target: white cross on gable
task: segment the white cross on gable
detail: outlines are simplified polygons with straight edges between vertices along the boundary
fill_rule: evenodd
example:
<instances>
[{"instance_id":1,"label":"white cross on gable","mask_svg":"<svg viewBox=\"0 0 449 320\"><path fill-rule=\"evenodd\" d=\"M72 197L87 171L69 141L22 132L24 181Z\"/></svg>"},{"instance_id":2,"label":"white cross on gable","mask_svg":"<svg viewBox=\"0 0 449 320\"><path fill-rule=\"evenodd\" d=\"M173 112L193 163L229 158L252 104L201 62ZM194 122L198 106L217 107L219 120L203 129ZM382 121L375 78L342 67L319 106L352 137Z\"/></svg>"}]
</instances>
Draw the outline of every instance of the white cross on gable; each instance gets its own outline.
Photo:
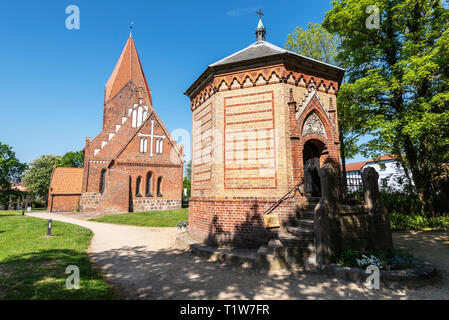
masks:
<instances>
[{"instance_id":1,"label":"white cross on gable","mask_svg":"<svg viewBox=\"0 0 449 320\"><path fill-rule=\"evenodd\" d=\"M160 155L163 151L163 140L167 137L164 135L155 135L154 132L154 120L151 120L151 133L150 135L139 133L138 136L141 137L141 141L140 152L147 152L147 139L142 139L142 137L149 137L150 139L150 152L149 154L151 158L153 155L153 145L154 139L156 143L155 146L155 153Z\"/></svg>"}]
</instances>

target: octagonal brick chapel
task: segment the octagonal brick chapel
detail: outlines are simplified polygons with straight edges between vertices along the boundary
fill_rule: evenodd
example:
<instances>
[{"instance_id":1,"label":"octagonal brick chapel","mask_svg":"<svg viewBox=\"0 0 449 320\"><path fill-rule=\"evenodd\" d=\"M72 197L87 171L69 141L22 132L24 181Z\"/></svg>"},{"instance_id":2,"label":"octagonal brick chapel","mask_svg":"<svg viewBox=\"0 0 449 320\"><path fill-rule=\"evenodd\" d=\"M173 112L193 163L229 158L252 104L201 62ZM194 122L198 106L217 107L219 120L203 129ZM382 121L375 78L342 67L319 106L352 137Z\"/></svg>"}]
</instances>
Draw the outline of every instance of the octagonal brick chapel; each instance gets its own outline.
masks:
<instances>
[{"instance_id":1,"label":"octagonal brick chapel","mask_svg":"<svg viewBox=\"0 0 449 320\"><path fill-rule=\"evenodd\" d=\"M235 246L256 247L266 242L276 230L265 228L263 214L284 195L302 180L304 192L282 202L274 211L279 214L282 230L297 206L311 198L320 197L320 186L318 170L324 163L331 163L340 171L339 141L336 102L338 89L344 73L343 69L286 50L265 41L265 28L260 19L256 32L257 42L209 66L185 93L191 99L192 121L192 186L189 210L189 234L193 239L215 246Z\"/></svg>"}]
</instances>

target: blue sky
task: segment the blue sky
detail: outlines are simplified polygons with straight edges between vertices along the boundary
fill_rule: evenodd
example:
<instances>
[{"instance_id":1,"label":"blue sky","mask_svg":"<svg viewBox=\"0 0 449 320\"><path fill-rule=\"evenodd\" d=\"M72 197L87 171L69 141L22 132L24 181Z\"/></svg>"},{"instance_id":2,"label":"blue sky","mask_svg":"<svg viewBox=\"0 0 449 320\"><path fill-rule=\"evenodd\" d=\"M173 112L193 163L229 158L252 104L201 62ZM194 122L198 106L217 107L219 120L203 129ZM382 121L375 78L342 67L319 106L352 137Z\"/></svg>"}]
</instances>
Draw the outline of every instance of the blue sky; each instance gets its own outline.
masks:
<instances>
[{"instance_id":1,"label":"blue sky","mask_svg":"<svg viewBox=\"0 0 449 320\"><path fill-rule=\"evenodd\" d=\"M60 154L83 149L86 136L93 138L101 131L103 109L104 87L117 61L129 35L129 23L134 22L134 38L153 98L154 107L170 131L181 127L191 132L191 113L188 99L183 93L208 65L245 47L255 41L254 30L259 19L255 12L260 7L265 14L264 21L267 32L267 40L279 46L283 46L289 33L297 26L307 26L307 22L320 23L331 6L329 0L299 1L153 1L46 0L48 1L5 2L0 13L0 37L3 43L0 52L1 83L0 88L0 141L12 146L21 162L29 162L43 154ZM68 30L64 24L68 15L64 12L69 5L77 5L80 10L80 30Z\"/></svg>"}]
</instances>

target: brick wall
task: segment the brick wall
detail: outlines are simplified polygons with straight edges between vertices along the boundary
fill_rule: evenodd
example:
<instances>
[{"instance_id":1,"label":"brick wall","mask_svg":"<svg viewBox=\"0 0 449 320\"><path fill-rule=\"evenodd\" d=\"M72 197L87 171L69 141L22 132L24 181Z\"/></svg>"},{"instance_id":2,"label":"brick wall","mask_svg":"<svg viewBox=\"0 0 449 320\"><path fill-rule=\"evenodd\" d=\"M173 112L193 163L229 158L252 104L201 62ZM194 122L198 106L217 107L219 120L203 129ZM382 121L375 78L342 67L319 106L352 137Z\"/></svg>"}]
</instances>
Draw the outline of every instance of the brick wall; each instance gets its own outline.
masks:
<instances>
[{"instance_id":1,"label":"brick wall","mask_svg":"<svg viewBox=\"0 0 449 320\"><path fill-rule=\"evenodd\" d=\"M272 229L266 229L264 225L263 215L266 210L276 203L277 198L237 198L220 199L214 198L190 198L189 205L189 225L188 230L192 238L215 246L230 246L257 247L264 244L278 232L278 228ZM286 224L293 211L294 205L294 201L285 201L272 212L279 214L282 225Z\"/></svg>"},{"instance_id":2,"label":"brick wall","mask_svg":"<svg viewBox=\"0 0 449 320\"><path fill-rule=\"evenodd\" d=\"M110 123L113 120L123 111L123 106L128 105L136 101L137 95L137 88L131 80L120 90L118 94L113 97L110 101L105 101L104 105L103 124L103 129L105 129Z\"/></svg>"},{"instance_id":3,"label":"brick wall","mask_svg":"<svg viewBox=\"0 0 449 320\"><path fill-rule=\"evenodd\" d=\"M106 177L106 183L104 191L101 196L101 200L97 208L98 211L109 212L129 212L130 202L130 195L129 191L130 187L130 176L125 172L118 169L112 168L107 170Z\"/></svg>"},{"instance_id":4,"label":"brick wall","mask_svg":"<svg viewBox=\"0 0 449 320\"><path fill-rule=\"evenodd\" d=\"M54 195L52 196L51 205L51 212L64 212L75 211L78 207L81 195Z\"/></svg>"}]
</instances>

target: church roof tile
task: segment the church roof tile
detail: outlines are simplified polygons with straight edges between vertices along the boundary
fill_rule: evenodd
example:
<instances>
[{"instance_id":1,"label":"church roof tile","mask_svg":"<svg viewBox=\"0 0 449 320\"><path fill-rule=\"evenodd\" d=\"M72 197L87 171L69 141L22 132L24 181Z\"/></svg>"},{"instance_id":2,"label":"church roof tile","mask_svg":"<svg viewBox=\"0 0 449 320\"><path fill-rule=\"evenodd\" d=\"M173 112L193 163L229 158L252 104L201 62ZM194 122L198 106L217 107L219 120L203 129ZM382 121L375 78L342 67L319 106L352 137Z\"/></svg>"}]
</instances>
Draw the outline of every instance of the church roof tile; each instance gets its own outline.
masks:
<instances>
[{"instance_id":1,"label":"church roof tile","mask_svg":"<svg viewBox=\"0 0 449 320\"><path fill-rule=\"evenodd\" d=\"M53 172L50 187L50 194L81 194L84 168L74 168L60 167L56 167Z\"/></svg>"}]
</instances>

